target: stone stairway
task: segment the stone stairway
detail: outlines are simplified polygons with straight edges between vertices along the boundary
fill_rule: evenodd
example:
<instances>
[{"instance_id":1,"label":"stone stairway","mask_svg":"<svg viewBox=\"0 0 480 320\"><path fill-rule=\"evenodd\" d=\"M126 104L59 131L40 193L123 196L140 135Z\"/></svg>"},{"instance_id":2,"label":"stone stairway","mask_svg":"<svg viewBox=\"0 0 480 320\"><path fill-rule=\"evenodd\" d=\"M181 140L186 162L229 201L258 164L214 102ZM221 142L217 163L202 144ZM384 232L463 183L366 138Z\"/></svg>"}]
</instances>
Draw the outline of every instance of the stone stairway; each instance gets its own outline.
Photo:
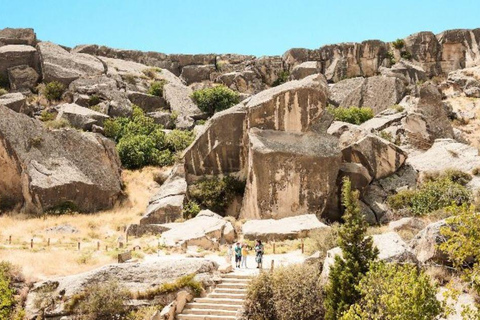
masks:
<instances>
[{"instance_id":1,"label":"stone stairway","mask_svg":"<svg viewBox=\"0 0 480 320\"><path fill-rule=\"evenodd\" d=\"M212 319L223 320L237 319L237 313L242 306L246 298L247 286L252 276L249 275L230 273L231 274L222 275L222 282L218 284L214 291L204 298L197 298L186 305L182 313L177 315L178 320Z\"/></svg>"}]
</instances>

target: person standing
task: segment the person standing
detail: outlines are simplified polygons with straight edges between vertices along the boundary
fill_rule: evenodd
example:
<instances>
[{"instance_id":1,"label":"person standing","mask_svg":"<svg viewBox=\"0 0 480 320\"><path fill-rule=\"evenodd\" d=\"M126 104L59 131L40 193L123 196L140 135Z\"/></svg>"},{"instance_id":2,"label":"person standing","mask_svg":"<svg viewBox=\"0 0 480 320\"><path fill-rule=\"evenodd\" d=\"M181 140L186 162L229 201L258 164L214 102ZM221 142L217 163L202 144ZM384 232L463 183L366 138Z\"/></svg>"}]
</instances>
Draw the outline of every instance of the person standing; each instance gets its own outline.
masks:
<instances>
[{"instance_id":1,"label":"person standing","mask_svg":"<svg viewBox=\"0 0 480 320\"><path fill-rule=\"evenodd\" d=\"M256 243L255 248L256 256L257 268L261 269L262 268L264 249L264 247L261 241L262 240L257 240Z\"/></svg>"},{"instance_id":2,"label":"person standing","mask_svg":"<svg viewBox=\"0 0 480 320\"><path fill-rule=\"evenodd\" d=\"M235 256L236 268L240 268L242 256L242 249L239 242L237 242L235 248L234 247Z\"/></svg>"},{"instance_id":3,"label":"person standing","mask_svg":"<svg viewBox=\"0 0 480 320\"><path fill-rule=\"evenodd\" d=\"M247 257L248 253L247 246L248 245L244 244L242 246L242 257L241 266L245 268L246 270L247 268Z\"/></svg>"}]
</instances>

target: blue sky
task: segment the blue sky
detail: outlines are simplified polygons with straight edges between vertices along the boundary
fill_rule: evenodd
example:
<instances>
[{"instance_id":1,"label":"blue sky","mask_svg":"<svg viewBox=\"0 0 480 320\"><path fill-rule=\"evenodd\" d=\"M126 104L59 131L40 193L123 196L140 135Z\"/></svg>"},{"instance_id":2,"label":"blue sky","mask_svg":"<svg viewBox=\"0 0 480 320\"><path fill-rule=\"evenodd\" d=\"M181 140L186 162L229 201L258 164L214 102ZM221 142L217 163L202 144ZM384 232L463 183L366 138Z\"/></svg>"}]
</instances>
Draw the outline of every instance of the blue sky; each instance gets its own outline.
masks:
<instances>
[{"instance_id":1,"label":"blue sky","mask_svg":"<svg viewBox=\"0 0 480 320\"><path fill-rule=\"evenodd\" d=\"M95 43L117 48L157 51L168 53L236 53L260 55L271 55L280 54L293 47L317 48L325 44L373 39L389 41L404 37L415 32L427 30L437 33L447 29L480 27L480 0L408 0L396 1L374 0L355 1L329 0L289 0L239 0L235 1L193 0L77 0L0 0L0 27L34 27L38 38L69 46Z\"/></svg>"}]
</instances>

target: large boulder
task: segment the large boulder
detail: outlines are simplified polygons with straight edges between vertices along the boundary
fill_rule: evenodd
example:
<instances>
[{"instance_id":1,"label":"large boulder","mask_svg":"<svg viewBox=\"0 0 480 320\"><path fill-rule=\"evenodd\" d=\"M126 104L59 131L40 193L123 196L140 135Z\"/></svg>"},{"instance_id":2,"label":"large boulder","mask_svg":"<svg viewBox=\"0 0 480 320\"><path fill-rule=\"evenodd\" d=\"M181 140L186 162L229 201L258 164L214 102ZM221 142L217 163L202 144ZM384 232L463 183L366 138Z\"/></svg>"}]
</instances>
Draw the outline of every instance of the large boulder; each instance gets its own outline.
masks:
<instances>
[{"instance_id":1,"label":"large boulder","mask_svg":"<svg viewBox=\"0 0 480 320\"><path fill-rule=\"evenodd\" d=\"M451 72L448 76L448 80L453 82L464 92L467 97L480 98L480 65L475 67L467 68L458 70Z\"/></svg>"},{"instance_id":2,"label":"large boulder","mask_svg":"<svg viewBox=\"0 0 480 320\"><path fill-rule=\"evenodd\" d=\"M57 107L58 109L57 119L65 119L74 127L82 130L89 131L91 130L93 125L102 126L104 121L110 117L105 114L74 104L62 104Z\"/></svg>"},{"instance_id":3,"label":"large boulder","mask_svg":"<svg viewBox=\"0 0 480 320\"><path fill-rule=\"evenodd\" d=\"M16 91L28 91L34 88L38 82L40 77L35 69L27 65L21 65L15 67L9 68L7 71L11 90Z\"/></svg>"},{"instance_id":4,"label":"large boulder","mask_svg":"<svg viewBox=\"0 0 480 320\"><path fill-rule=\"evenodd\" d=\"M437 247L446 240L444 236L442 236L440 232L441 228L447 225L445 219L437 222L430 224L424 229L419 232L410 242L410 246L413 252L416 256L419 262L424 263L429 263L431 262L444 264L448 263L448 256Z\"/></svg>"},{"instance_id":5,"label":"large boulder","mask_svg":"<svg viewBox=\"0 0 480 320\"><path fill-rule=\"evenodd\" d=\"M381 69L382 75L391 76L399 78L406 85L415 85L419 82L422 82L427 80L426 74L422 67L412 62L407 60L402 59L396 63L390 68L385 68Z\"/></svg>"},{"instance_id":6,"label":"large boulder","mask_svg":"<svg viewBox=\"0 0 480 320\"><path fill-rule=\"evenodd\" d=\"M407 262L416 263L417 259L405 241L395 232L390 232L382 234L374 235L373 234L372 238L374 246L379 250L378 259L388 262L399 262L403 263Z\"/></svg>"},{"instance_id":7,"label":"large boulder","mask_svg":"<svg viewBox=\"0 0 480 320\"><path fill-rule=\"evenodd\" d=\"M231 89L241 93L250 94L254 94L259 92L265 89L266 87L261 78L257 76L255 72L251 70L247 70L243 71L237 71L226 73L220 75L215 78L215 82L223 84Z\"/></svg>"},{"instance_id":8,"label":"large boulder","mask_svg":"<svg viewBox=\"0 0 480 320\"><path fill-rule=\"evenodd\" d=\"M21 113L27 113L26 104L26 98L23 94L19 93L10 93L0 96L0 105L2 105L7 107L16 112Z\"/></svg>"},{"instance_id":9,"label":"large boulder","mask_svg":"<svg viewBox=\"0 0 480 320\"><path fill-rule=\"evenodd\" d=\"M8 80L8 69L12 68L17 66L26 65L38 70L38 55L37 51L34 47L27 45L8 45L0 47L0 76Z\"/></svg>"},{"instance_id":10,"label":"large boulder","mask_svg":"<svg viewBox=\"0 0 480 320\"><path fill-rule=\"evenodd\" d=\"M336 191L336 182L341 162L341 153L336 138L327 134L307 133L298 133L268 130L251 129L248 136L249 144L247 183L241 215L242 218L253 219L271 218L278 219L307 213L313 213L320 216L325 212L329 199Z\"/></svg>"},{"instance_id":11,"label":"large boulder","mask_svg":"<svg viewBox=\"0 0 480 320\"><path fill-rule=\"evenodd\" d=\"M377 114L400 102L405 94L405 87L402 81L396 77L374 76L373 77L365 78L361 86L357 86L355 81L351 83L356 87L346 95L339 105L341 107L348 107L352 106L363 107L371 107L376 115Z\"/></svg>"},{"instance_id":12,"label":"large boulder","mask_svg":"<svg viewBox=\"0 0 480 320\"><path fill-rule=\"evenodd\" d=\"M330 86L330 92L329 103L333 104L333 105L337 106L341 105L344 100L348 97L350 93L360 89L363 84L365 79L362 77L357 77L355 78L351 78L340 81Z\"/></svg>"},{"instance_id":13,"label":"large boulder","mask_svg":"<svg viewBox=\"0 0 480 320\"><path fill-rule=\"evenodd\" d=\"M62 83L67 86L73 81L81 77L96 76L105 73L105 69L103 64L97 57L82 53L71 53L60 46L49 42L41 42L36 45L40 55L41 66L43 75L43 80L46 82L57 81Z\"/></svg>"},{"instance_id":14,"label":"large boulder","mask_svg":"<svg viewBox=\"0 0 480 320\"><path fill-rule=\"evenodd\" d=\"M448 30L436 35L436 36L441 47L441 56L440 63L443 72L447 74L452 71L474 66L480 64L480 49L478 45L480 38L480 29L475 29L471 30L465 29L455 29L453 30Z\"/></svg>"},{"instance_id":15,"label":"large boulder","mask_svg":"<svg viewBox=\"0 0 480 320\"><path fill-rule=\"evenodd\" d=\"M168 178L162 185L159 190L150 200L145 215L140 219L140 224L144 225L151 224L159 224L172 222L183 217L183 205L187 189L187 183L185 179L185 173L183 164L179 164L173 169Z\"/></svg>"},{"instance_id":16,"label":"large boulder","mask_svg":"<svg viewBox=\"0 0 480 320\"><path fill-rule=\"evenodd\" d=\"M242 227L242 232L245 238L251 240L259 239L263 241L280 241L288 239L296 239L308 237L312 231L313 231L329 227L318 220L317 215L309 214L290 217L277 220L272 219L258 220L248 220Z\"/></svg>"},{"instance_id":17,"label":"large boulder","mask_svg":"<svg viewBox=\"0 0 480 320\"><path fill-rule=\"evenodd\" d=\"M420 32L411 35L404 39L405 46L405 50L411 54L414 62L418 63L426 73L427 76L430 77L435 76L441 74L441 67L439 62L441 55L441 47L435 35L431 32Z\"/></svg>"},{"instance_id":18,"label":"large boulder","mask_svg":"<svg viewBox=\"0 0 480 320\"><path fill-rule=\"evenodd\" d=\"M407 158L407 154L400 148L394 144L386 140L370 134L342 150L344 162L354 162L362 164L369 171L370 175L376 179L380 179L388 176L397 171L404 163Z\"/></svg>"},{"instance_id":19,"label":"large boulder","mask_svg":"<svg viewBox=\"0 0 480 320\"><path fill-rule=\"evenodd\" d=\"M0 196L9 198L12 203L23 205L24 212L39 213L61 206L67 205L81 212L90 212L112 207L122 193L122 183L120 175L120 162L113 142L97 134L85 133L70 129L50 131L43 126L41 122L22 114L17 113L5 107L0 106Z\"/></svg>"},{"instance_id":20,"label":"large boulder","mask_svg":"<svg viewBox=\"0 0 480 320\"><path fill-rule=\"evenodd\" d=\"M217 214L209 210L202 210L196 217L182 223L178 223L169 230L163 233L160 240L165 246L197 246L207 250L213 249L217 248L220 243L225 241L229 243L233 243L235 236L233 227L230 222L224 219Z\"/></svg>"},{"instance_id":21,"label":"large boulder","mask_svg":"<svg viewBox=\"0 0 480 320\"><path fill-rule=\"evenodd\" d=\"M0 46L11 45L26 45L35 46L36 42L36 35L33 29L29 28L6 28L0 30Z\"/></svg>"},{"instance_id":22,"label":"large boulder","mask_svg":"<svg viewBox=\"0 0 480 320\"><path fill-rule=\"evenodd\" d=\"M299 80L311 75L321 73L321 65L319 62L315 61L309 61L301 63L293 68L290 74L290 76L292 80Z\"/></svg>"},{"instance_id":23,"label":"large boulder","mask_svg":"<svg viewBox=\"0 0 480 320\"><path fill-rule=\"evenodd\" d=\"M146 112L154 112L163 109L168 108L166 101L161 97L144 93L138 92L128 92L128 99L135 105L139 107Z\"/></svg>"},{"instance_id":24,"label":"large boulder","mask_svg":"<svg viewBox=\"0 0 480 320\"><path fill-rule=\"evenodd\" d=\"M165 284L174 282L181 277L193 274L196 280L201 282L206 287L213 286L218 266L215 262L203 259L195 259L181 258L158 261L153 261L137 263L113 264L105 266L80 274L56 278L36 283L30 291L27 297L26 306L27 319L35 319L42 313L35 302L42 298L42 292L49 291L53 300L52 307L47 308L45 316L49 319L72 315L72 311L65 306L87 290L90 286L111 280L115 281L121 286L128 289L132 293L145 293L153 288L158 288ZM131 301L133 305L144 304L157 304L166 305L175 300L176 292L160 295L149 301L145 300Z\"/></svg>"},{"instance_id":25,"label":"large boulder","mask_svg":"<svg viewBox=\"0 0 480 320\"><path fill-rule=\"evenodd\" d=\"M216 65L190 65L182 68L182 72L180 77L185 80L186 84L189 85L196 82L201 82L205 80L210 80L210 75L216 71Z\"/></svg>"}]
</instances>

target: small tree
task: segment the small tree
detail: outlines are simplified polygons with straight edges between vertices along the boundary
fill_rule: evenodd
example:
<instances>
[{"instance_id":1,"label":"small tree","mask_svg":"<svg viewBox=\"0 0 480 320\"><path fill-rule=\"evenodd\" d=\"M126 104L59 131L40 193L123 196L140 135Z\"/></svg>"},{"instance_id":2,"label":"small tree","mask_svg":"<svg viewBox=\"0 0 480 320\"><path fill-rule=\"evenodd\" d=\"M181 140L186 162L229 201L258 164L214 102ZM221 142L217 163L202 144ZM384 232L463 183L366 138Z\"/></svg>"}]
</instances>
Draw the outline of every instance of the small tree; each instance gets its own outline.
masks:
<instances>
[{"instance_id":1,"label":"small tree","mask_svg":"<svg viewBox=\"0 0 480 320\"><path fill-rule=\"evenodd\" d=\"M357 286L362 278L367 272L371 263L379 253L373 246L372 237L366 237L366 233L368 225L360 211L358 200L358 191L352 191L351 187L351 183L348 178L344 178L342 189L342 203L345 208L345 212L343 216L344 223L339 230L339 247L342 249L343 257L337 256L329 274L329 282L326 289L325 306L325 319L330 320L335 320L340 318L344 312L360 298L360 293Z\"/></svg>"},{"instance_id":2,"label":"small tree","mask_svg":"<svg viewBox=\"0 0 480 320\"><path fill-rule=\"evenodd\" d=\"M46 84L44 89L43 92L44 96L50 101L56 100L60 100L62 96L65 91L65 85L57 81L53 81Z\"/></svg>"},{"instance_id":3,"label":"small tree","mask_svg":"<svg viewBox=\"0 0 480 320\"><path fill-rule=\"evenodd\" d=\"M358 288L362 296L360 300L354 305L342 316L341 320L374 320L378 319L387 320L426 320L435 319L443 312L441 304L436 298L436 287L432 285L431 280L427 274L420 270L414 265L402 265L391 263L378 262L371 265L370 269L367 274L360 282Z\"/></svg>"},{"instance_id":4,"label":"small tree","mask_svg":"<svg viewBox=\"0 0 480 320\"><path fill-rule=\"evenodd\" d=\"M196 91L192 94L192 98L199 108L201 110L211 116L215 113L229 108L233 106L239 102L239 97L238 93L230 89L223 85L219 85L212 88L208 88Z\"/></svg>"}]
</instances>

